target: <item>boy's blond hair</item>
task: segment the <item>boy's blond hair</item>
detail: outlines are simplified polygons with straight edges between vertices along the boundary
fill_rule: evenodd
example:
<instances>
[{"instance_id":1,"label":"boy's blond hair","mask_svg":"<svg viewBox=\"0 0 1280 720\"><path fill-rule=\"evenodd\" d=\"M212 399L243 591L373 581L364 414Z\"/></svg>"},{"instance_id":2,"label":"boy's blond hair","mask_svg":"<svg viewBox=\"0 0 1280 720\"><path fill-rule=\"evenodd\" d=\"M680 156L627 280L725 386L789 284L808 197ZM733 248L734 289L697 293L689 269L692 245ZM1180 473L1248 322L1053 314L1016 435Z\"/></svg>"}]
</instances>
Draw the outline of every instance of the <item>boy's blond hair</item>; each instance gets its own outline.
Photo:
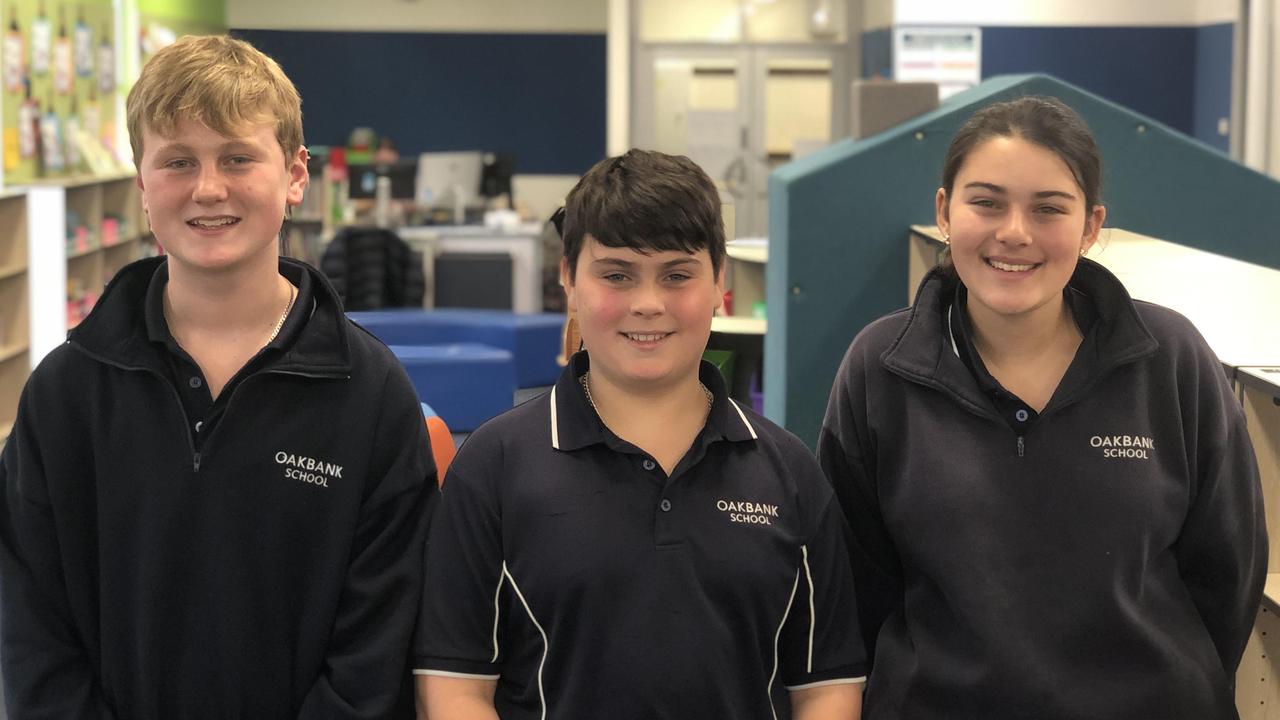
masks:
<instances>
[{"instance_id":1,"label":"boy's blond hair","mask_svg":"<svg viewBox=\"0 0 1280 720\"><path fill-rule=\"evenodd\" d=\"M246 42L223 36L186 36L156 53L146 64L127 98L127 123L135 166L139 168L143 154L143 132L145 127L162 136L171 137L181 119L195 119L221 135L230 137L245 133L254 126L272 122L287 165L303 142L301 101L297 90L276 62Z\"/></svg>"}]
</instances>

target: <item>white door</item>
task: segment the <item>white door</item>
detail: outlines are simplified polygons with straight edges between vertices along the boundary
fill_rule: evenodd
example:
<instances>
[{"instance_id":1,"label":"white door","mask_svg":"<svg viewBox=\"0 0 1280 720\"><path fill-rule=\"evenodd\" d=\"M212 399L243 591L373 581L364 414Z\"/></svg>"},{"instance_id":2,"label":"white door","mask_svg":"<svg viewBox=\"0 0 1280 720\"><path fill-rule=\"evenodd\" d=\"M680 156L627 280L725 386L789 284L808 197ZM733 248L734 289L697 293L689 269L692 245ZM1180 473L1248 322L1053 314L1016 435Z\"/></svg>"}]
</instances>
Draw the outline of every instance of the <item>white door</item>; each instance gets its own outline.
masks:
<instances>
[{"instance_id":1,"label":"white door","mask_svg":"<svg viewBox=\"0 0 1280 720\"><path fill-rule=\"evenodd\" d=\"M730 237L758 237L767 234L767 178L771 169L846 135L848 96L847 72L840 47L824 46L646 44L637 48L631 133L636 146L691 157L715 180L727 206L726 217Z\"/></svg>"}]
</instances>

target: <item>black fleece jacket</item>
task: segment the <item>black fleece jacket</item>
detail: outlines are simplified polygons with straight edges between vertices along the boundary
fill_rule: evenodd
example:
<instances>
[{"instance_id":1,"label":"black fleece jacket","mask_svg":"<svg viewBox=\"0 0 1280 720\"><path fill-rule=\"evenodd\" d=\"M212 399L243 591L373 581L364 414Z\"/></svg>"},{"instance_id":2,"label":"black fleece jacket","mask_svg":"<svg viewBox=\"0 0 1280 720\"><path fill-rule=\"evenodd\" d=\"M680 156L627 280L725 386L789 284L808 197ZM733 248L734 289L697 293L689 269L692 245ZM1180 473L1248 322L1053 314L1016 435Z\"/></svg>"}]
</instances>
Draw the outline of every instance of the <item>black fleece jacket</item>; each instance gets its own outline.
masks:
<instances>
[{"instance_id":1,"label":"black fleece jacket","mask_svg":"<svg viewBox=\"0 0 1280 720\"><path fill-rule=\"evenodd\" d=\"M1099 314L1044 412L1019 431L1006 422L957 353L946 325L955 282L935 270L922 282L916 304L869 325L853 342L837 375L819 442L819 459L832 480L849 522L860 619L873 661L865 697L866 718L980 718L1208 720L1235 717L1233 677L1250 633L1266 573L1267 547L1258 472L1240 410L1218 361L1192 324L1172 310L1131 300L1118 280L1098 264L1082 259L1070 287L1090 297Z\"/></svg>"},{"instance_id":2,"label":"black fleece jacket","mask_svg":"<svg viewBox=\"0 0 1280 720\"><path fill-rule=\"evenodd\" d=\"M304 264L282 259L281 271L297 285L305 272L314 291L295 303L304 323L287 347L265 351L249 363L230 395L224 414L197 451L161 345L148 340L143 308L148 285L162 258L135 263L117 274L91 315L33 373L21 397L18 418L0 463L0 622L6 701L14 718L383 718L391 714L405 679L408 646L421 590L422 552L435 473L414 390L387 348L348 321L326 280Z\"/></svg>"}]
</instances>

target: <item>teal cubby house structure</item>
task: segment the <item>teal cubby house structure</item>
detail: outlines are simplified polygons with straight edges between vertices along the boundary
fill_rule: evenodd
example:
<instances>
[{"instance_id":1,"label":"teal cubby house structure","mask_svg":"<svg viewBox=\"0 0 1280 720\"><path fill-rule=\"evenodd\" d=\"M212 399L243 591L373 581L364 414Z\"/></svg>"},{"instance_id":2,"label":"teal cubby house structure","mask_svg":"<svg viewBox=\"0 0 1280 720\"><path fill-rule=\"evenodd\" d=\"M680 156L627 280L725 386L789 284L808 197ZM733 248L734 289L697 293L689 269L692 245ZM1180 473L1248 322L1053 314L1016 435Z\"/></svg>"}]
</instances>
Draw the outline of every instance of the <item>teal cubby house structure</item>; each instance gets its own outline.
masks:
<instances>
[{"instance_id":1,"label":"teal cubby house structure","mask_svg":"<svg viewBox=\"0 0 1280 720\"><path fill-rule=\"evenodd\" d=\"M1235 162L1214 149L1153 120L1047 75L998 76L948 99L940 108L870 138L844 141L775 170L769 180L769 258L766 270L769 324L764 343L765 413L814 447L833 378L850 340L869 322L906 304L909 226L934 223L934 201L945 151L955 131L975 110L987 104L1026 95L1053 95L1080 112L1098 139L1104 163L1103 200L1108 209L1107 225L1280 270L1280 183Z\"/></svg>"}]
</instances>

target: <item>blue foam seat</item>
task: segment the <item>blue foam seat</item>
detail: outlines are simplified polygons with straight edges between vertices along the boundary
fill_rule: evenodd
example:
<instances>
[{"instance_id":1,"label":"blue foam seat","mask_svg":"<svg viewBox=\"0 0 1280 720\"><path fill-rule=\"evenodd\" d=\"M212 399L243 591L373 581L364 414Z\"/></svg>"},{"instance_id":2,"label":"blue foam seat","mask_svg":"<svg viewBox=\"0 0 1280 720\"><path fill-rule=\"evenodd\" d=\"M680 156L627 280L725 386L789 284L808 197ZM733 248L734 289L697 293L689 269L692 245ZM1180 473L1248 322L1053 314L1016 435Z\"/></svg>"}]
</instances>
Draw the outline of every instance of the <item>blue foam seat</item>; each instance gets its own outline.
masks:
<instances>
[{"instance_id":1,"label":"blue foam seat","mask_svg":"<svg viewBox=\"0 0 1280 720\"><path fill-rule=\"evenodd\" d=\"M512 354L507 350L472 343L429 345L389 345L390 349L405 368L421 402L428 402L437 415L455 432L470 432L487 420L512 407L516 387Z\"/></svg>"},{"instance_id":2,"label":"blue foam seat","mask_svg":"<svg viewBox=\"0 0 1280 720\"><path fill-rule=\"evenodd\" d=\"M514 358L516 386L521 388L538 387L554 384L561 370L555 359L561 350L561 335L565 315L552 313L521 314L504 311L472 309L389 309L347 313L352 320L389 345L424 345L454 343L477 343L509 351Z\"/></svg>"}]
</instances>

